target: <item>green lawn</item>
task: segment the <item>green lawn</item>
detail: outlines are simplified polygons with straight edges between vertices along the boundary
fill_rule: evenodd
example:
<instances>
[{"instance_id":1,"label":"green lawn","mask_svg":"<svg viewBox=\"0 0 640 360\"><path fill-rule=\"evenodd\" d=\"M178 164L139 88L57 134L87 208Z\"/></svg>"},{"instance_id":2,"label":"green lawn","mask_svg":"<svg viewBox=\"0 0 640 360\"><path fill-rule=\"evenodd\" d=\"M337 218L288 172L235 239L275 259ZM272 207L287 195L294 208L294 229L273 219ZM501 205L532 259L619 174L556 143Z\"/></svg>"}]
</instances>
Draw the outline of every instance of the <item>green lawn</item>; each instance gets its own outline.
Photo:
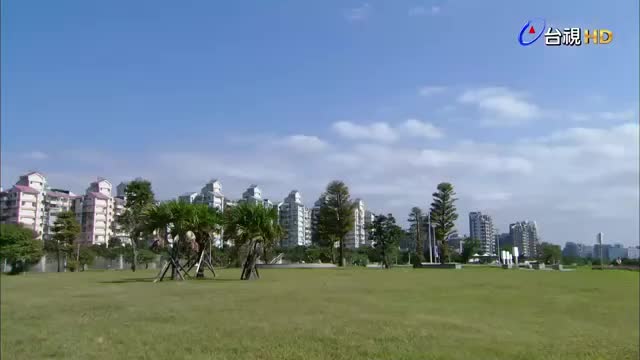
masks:
<instances>
[{"instance_id":1,"label":"green lawn","mask_svg":"<svg viewBox=\"0 0 640 360\"><path fill-rule=\"evenodd\" d=\"M466 268L462 270L353 269L262 270L262 279L252 282L238 281L240 269L221 270L216 280L151 283L150 278L156 273L121 271L1 276L1 301L2 359L412 359L639 359L639 272L581 270L573 272L522 271L481 268Z\"/></svg>"}]
</instances>

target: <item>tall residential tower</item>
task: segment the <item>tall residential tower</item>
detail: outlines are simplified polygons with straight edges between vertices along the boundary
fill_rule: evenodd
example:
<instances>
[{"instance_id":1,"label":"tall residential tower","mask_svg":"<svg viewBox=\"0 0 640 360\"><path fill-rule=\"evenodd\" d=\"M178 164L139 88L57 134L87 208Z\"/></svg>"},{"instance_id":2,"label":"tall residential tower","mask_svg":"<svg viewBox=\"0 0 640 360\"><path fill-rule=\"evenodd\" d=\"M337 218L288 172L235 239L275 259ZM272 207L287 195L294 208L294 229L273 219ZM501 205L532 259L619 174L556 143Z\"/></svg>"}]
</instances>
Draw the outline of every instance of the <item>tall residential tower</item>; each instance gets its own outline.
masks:
<instances>
[{"instance_id":1,"label":"tall residential tower","mask_svg":"<svg viewBox=\"0 0 640 360\"><path fill-rule=\"evenodd\" d=\"M481 250L486 254L496 254L496 248L493 222L491 216L477 212L469 212L469 219L470 237L479 241Z\"/></svg>"}]
</instances>

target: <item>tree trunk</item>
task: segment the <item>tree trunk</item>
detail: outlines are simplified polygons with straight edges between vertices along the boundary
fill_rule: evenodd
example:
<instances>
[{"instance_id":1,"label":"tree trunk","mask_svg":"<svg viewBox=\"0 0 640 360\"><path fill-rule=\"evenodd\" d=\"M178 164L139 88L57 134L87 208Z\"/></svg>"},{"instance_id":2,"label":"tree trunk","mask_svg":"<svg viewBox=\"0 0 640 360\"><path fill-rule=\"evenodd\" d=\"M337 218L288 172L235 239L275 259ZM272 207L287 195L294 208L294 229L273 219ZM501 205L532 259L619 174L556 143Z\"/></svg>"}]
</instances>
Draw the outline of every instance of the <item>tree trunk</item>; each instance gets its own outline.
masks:
<instances>
[{"instance_id":1,"label":"tree trunk","mask_svg":"<svg viewBox=\"0 0 640 360\"><path fill-rule=\"evenodd\" d=\"M254 244L250 244L249 251L247 255L247 258L243 267L243 271L241 276L241 280L254 280L259 278L257 274L256 269L257 252L256 250L258 242L254 240Z\"/></svg>"},{"instance_id":2,"label":"tree trunk","mask_svg":"<svg viewBox=\"0 0 640 360\"><path fill-rule=\"evenodd\" d=\"M61 272L61 252L58 248L57 251L57 272Z\"/></svg>"},{"instance_id":3,"label":"tree trunk","mask_svg":"<svg viewBox=\"0 0 640 360\"><path fill-rule=\"evenodd\" d=\"M345 267L346 265L346 260L344 256L344 239L341 239L340 242L340 249L339 253L340 259L340 265L338 266Z\"/></svg>"},{"instance_id":4,"label":"tree trunk","mask_svg":"<svg viewBox=\"0 0 640 360\"><path fill-rule=\"evenodd\" d=\"M439 249L439 255L441 265L446 263L447 253L448 253L446 245L446 240L444 240L440 242Z\"/></svg>"},{"instance_id":5,"label":"tree trunk","mask_svg":"<svg viewBox=\"0 0 640 360\"><path fill-rule=\"evenodd\" d=\"M425 259L424 254L424 247L423 240L421 234L421 228L422 224L421 221L416 221L416 256L413 263L414 267L419 267L424 260Z\"/></svg>"},{"instance_id":6,"label":"tree trunk","mask_svg":"<svg viewBox=\"0 0 640 360\"><path fill-rule=\"evenodd\" d=\"M133 260L131 266L132 271L134 272L136 271L137 255L137 250L136 243L134 239L131 239L132 250L133 254Z\"/></svg>"},{"instance_id":7,"label":"tree trunk","mask_svg":"<svg viewBox=\"0 0 640 360\"><path fill-rule=\"evenodd\" d=\"M172 247L170 254L170 258L171 256L177 263L179 254L178 249L178 243L174 237ZM172 264L171 267L171 280L175 280L177 276L177 272L178 270L176 266ZM171 261L171 260L172 259L168 260Z\"/></svg>"}]
</instances>

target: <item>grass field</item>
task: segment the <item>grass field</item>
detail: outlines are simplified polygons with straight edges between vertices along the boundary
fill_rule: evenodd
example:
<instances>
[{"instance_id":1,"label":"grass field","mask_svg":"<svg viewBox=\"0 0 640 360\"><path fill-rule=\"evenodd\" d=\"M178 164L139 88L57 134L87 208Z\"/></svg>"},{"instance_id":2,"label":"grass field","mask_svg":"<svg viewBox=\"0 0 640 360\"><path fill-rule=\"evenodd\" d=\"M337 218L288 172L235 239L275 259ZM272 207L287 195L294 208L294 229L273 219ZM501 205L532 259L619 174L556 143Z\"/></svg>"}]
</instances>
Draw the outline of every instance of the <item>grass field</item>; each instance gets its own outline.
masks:
<instances>
[{"instance_id":1,"label":"grass field","mask_svg":"<svg viewBox=\"0 0 640 360\"><path fill-rule=\"evenodd\" d=\"M252 282L238 281L239 269L221 270L215 280L151 283L152 272L131 272L125 271L33 274L1 277L1 301L2 359L408 359L639 359L639 273L627 271L600 271L582 270L564 273L547 271L512 271L484 268L466 268L462 270L356 269L262 270L262 279Z\"/></svg>"}]
</instances>

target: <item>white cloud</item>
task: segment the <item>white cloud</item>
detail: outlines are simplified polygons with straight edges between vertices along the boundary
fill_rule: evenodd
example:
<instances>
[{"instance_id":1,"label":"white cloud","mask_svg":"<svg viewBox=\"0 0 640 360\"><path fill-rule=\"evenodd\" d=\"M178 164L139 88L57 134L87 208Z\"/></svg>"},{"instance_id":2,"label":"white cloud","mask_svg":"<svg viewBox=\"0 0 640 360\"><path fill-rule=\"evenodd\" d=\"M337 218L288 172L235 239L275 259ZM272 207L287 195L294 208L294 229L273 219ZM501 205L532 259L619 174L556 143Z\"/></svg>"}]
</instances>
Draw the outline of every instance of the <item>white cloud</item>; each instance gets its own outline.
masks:
<instances>
[{"instance_id":1,"label":"white cloud","mask_svg":"<svg viewBox=\"0 0 640 360\"><path fill-rule=\"evenodd\" d=\"M599 112L595 115L600 119L608 121L618 121L616 120L624 121L637 120L637 116L634 110L629 109L629 110L620 111L614 112Z\"/></svg>"},{"instance_id":2,"label":"white cloud","mask_svg":"<svg viewBox=\"0 0 640 360\"><path fill-rule=\"evenodd\" d=\"M422 122L416 119L408 119L403 125L403 129L407 132L409 136L420 137L431 139L436 139L444 137L443 131L431 124L430 123Z\"/></svg>"},{"instance_id":3,"label":"white cloud","mask_svg":"<svg viewBox=\"0 0 640 360\"><path fill-rule=\"evenodd\" d=\"M300 135L295 135L289 136L284 139L283 144L296 150L306 152L313 152L323 150L327 148L328 144L316 136L312 136L304 135L298 134Z\"/></svg>"},{"instance_id":4,"label":"white cloud","mask_svg":"<svg viewBox=\"0 0 640 360\"><path fill-rule=\"evenodd\" d=\"M450 104L449 105L445 105L441 107L441 108L437 110L439 113L443 113L444 114L454 112L456 109L456 107Z\"/></svg>"},{"instance_id":5,"label":"white cloud","mask_svg":"<svg viewBox=\"0 0 640 360\"><path fill-rule=\"evenodd\" d=\"M442 86L424 86L419 89L419 95L427 97L433 95L440 94L446 91L446 87Z\"/></svg>"},{"instance_id":6,"label":"white cloud","mask_svg":"<svg viewBox=\"0 0 640 360\"><path fill-rule=\"evenodd\" d=\"M384 122L377 122L365 125L344 121L338 122L333 124L333 130L341 136L350 139L356 140L377 141L375 142L389 143L397 141L402 134L408 137L420 137L430 139L436 139L444 137L443 131L432 124L415 119L409 119L404 122L394 127Z\"/></svg>"},{"instance_id":7,"label":"white cloud","mask_svg":"<svg viewBox=\"0 0 640 360\"><path fill-rule=\"evenodd\" d=\"M344 16L347 20L352 22L363 21L369 18L371 14L373 8L367 3L361 4L361 6L345 10L344 12Z\"/></svg>"},{"instance_id":8,"label":"white cloud","mask_svg":"<svg viewBox=\"0 0 640 360\"><path fill-rule=\"evenodd\" d=\"M497 191L495 192L485 192L477 194L472 194L472 197L476 200L480 202L508 201L512 198L512 194L507 192L503 192Z\"/></svg>"},{"instance_id":9,"label":"white cloud","mask_svg":"<svg viewBox=\"0 0 640 360\"><path fill-rule=\"evenodd\" d=\"M423 16L428 14L435 15L439 14L441 10L442 9L438 6L433 5L430 9L428 9L423 6L416 6L409 9L408 14L410 16Z\"/></svg>"},{"instance_id":10,"label":"white cloud","mask_svg":"<svg viewBox=\"0 0 640 360\"><path fill-rule=\"evenodd\" d=\"M609 111L577 112L573 111L550 110L543 113L547 117L559 120L569 120L575 122L598 122L602 121L606 122L625 121L633 121L638 119L635 109L625 109L627 110Z\"/></svg>"},{"instance_id":11,"label":"white cloud","mask_svg":"<svg viewBox=\"0 0 640 360\"><path fill-rule=\"evenodd\" d=\"M425 7L421 6L417 6L409 9L408 14L410 16L420 16L425 15L427 11Z\"/></svg>"},{"instance_id":12,"label":"white cloud","mask_svg":"<svg viewBox=\"0 0 640 360\"><path fill-rule=\"evenodd\" d=\"M398 136L395 130L386 123L382 122L377 122L370 125L361 125L346 121L342 121L333 124L333 130L343 137L352 139L369 140L388 142L392 142L397 140Z\"/></svg>"},{"instance_id":13,"label":"white cloud","mask_svg":"<svg viewBox=\"0 0 640 360\"><path fill-rule=\"evenodd\" d=\"M458 103L474 107L480 112L479 123L482 126L495 127L516 126L524 124L534 119L576 122L594 122L638 121L638 115L634 108L611 111L596 111L584 112L560 109L543 109L537 104L529 99L525 93L513 90L506 87L482 87L467 89L457 98Z\"/></svg>"},{"instance_id":14,"label":"white cloud","mask_svg":"<svg viewBox=\"0 0 640 360\"><path fill-rule=\"evenodd\" d=\"M459 103L476 106L480 110L484 112L487 117L483 122L487 125L513 125L520 124L540 115L541 111L537 105L529 102L523 94L511 90L505 87L486 87L482 88L466 90L458 99Z\"/></svg>"},{"instance_id":15,"label":"white cloud","mask_svg":"<svg viewBox=\"0 0 640 360\"><path fill-rule=\"evenodd\" d=\"M24 157L29 159L38 160L43 160L48 158L49 157L46 153L39 151L31 151L31 152L24 154Z\"/></svg>"}]
</instances>

